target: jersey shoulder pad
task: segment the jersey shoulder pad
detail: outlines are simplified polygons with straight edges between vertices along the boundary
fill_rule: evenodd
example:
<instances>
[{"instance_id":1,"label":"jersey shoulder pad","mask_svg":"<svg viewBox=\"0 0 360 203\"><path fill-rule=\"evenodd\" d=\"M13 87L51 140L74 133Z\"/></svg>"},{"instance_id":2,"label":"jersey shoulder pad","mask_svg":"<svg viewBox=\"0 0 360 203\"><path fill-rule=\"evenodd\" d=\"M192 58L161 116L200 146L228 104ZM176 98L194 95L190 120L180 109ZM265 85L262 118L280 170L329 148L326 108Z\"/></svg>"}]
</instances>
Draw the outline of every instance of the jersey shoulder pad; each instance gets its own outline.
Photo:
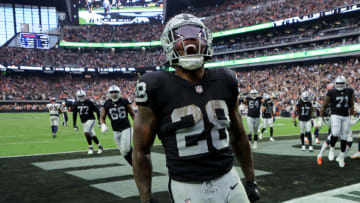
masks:
<instances>
[{"instance_id":1,"label":"jersey shoulder pad","mask_svg":"<svg viewBox=\"0 0 360 203\"><path fill-rule=\"evenodd\" d=\"M154 93L159 90L161 87L166 86L166 84L172 81L171 78L172 78L169 72L161 71L155 71L157 72L152 72L146 73L137 81L136 86L136 97L135 102L138 104L144 104L148 103L152 96L156 94Z\"/></svg>"},{"instance_id":2,"label":"jersey shoulder pad","mask_svg":"<svg viewBox=\"0 0 360 203\"><path fill-rule=\"evenodd\" d=\"M234 82L238 83L237 77L235 72L228 68L217 68L215 69L207 69L208 79L211 80L219 80L223 81Z\"/></svg>"}]
</instances>

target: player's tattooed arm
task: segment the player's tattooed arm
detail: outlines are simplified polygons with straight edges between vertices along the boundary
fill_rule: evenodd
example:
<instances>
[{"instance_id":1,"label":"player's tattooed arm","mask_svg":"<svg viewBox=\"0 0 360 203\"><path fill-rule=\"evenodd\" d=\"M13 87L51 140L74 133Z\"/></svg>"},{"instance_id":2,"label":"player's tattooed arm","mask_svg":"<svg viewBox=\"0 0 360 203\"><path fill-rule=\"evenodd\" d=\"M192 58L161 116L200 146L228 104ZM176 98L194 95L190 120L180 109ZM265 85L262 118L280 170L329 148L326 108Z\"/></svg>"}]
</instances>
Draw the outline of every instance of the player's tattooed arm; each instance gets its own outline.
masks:
<instances>
[{"instance_id":1,"label":"player's tattooed arm","mask_svg":"<svg viewBox=\"0 0 360 203\"><path fill-rule=\"evenodd\" d=\"M135 117L134 124L134 129L133 140L134 146L132 155L133 165L133 171L134 177L137 187L139 191L140 197L141 202L146 202L152 198L151 190L152 170L152 164L150 156L150 151L154 141L155 137L155 128L157 121L157 119L152 109L148 107L138 106L138 112Z\"/></svg>"},{"instance_id":2,"label":"player's tattooed arm","mask_svg":"<svg viewBox=\"0 0 360 203\"><path fill-rule=\"evenodd\" d=\"M324 103L320 111L320 115L323 119L324 117L325 111L328 106L329 106L330 102L330 98L331 97L327 96L326 95Z\"/></svg>"},{"instance_id":3,"label":"player's tattooed arm","mask_svg":"<svg viewBox=\"0 0 360 203\"><path fill-rule=\"evenodd\" d=\"M255 177L254 173L254 169L252 155L250 147L244 126L243 125L242 118L239 112L238 111L238 101L234 105L230 107L229 111L231 122L230 130L232 148L235 155L241 166L246 179L246 181L254 181Z\"/></svg>"},{"instance_id":4,"label":"player's tattooed arm","mask_svg":"<svg viewBox=\"0 0 360 203\"><path fill-rule=\"evenodd\" d=\"M131 105L131 104L127 106L127 109L133 121L134 121L135 115L135 113Z\"/></svg>"},{"instance_id":5,"label":"player's tattooed arm","mask_svg":"<svg viewBox=\"0 0 360 203\"><path fill-rule=\"evenodd\" d=\"M99 119L101 124L105 124L106 116L106 112L104 107L101 107L100 115L100 119Z\"/></svg>"}]
</instances>

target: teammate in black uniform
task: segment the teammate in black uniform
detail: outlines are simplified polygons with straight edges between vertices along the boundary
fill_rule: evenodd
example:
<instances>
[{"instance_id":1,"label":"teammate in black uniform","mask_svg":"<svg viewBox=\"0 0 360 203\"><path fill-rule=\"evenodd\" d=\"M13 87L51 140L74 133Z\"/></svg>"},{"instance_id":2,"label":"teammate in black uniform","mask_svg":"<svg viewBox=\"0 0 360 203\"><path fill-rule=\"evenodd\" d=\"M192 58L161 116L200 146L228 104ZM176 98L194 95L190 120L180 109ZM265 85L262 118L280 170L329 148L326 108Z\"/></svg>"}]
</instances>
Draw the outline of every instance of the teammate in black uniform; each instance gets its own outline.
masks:
<instances>
[{"instance_id":1,"label":"teammate in black uniform","mask_svg":"<svg viewBox=\"0 0 360 203\"><path fill-rule=\"evenodd\" d=\"M147 73L140 78L136 87L136 102L138 106L138 111L134 123L134 138L133 167L134 177L139 191L141 202L157 202L152 199L151 188L151 174L152 168L150 153L156 134L162 142L166 158L166 163L170 177L169 190L172 202L182 203L187 199L197 203L210 202L222 203L235 202L249 202L248 198L253 202L260 198L255 181L251 150L238 108L238 82L235 73L228 69L204 69L204 61L212 56L212 34L205 26L200 19L190 14L179 14L172 18L165 27L161 39L169 65L175 68L175 73L160 71ZM246 192L236 171L233 166L234 153L241 165L246 179ZM229 139L233 140L230 148Z\"/></svg>"},{"instance_id":2,"label":"teammate in black uniform","mask_svg":"<svg viewBox=\"0 0 360 203\"><path fill-rule=\"evenodd\" d=\"M98 148L97 154L101 154L103 150L103 148L98 139L96 136L94 129L95 122L94 111L97 115L99 121L99 114L100 114L98 109L93 102L87 99L86 98L86 94L83 90L79 90L76 94L77 98L77 100L72 107L73 115L73 126L76 131L79 129L76 125L77 115L77 113L79 113L81 122L83 126L83 130L89 146L88 154L93 154L94 152L92 144L92 140L97 144L99 149Z\"/></svg>"},{"instance_id":3,"label":"teammate in black uniform","mask_svg":"<svg viewBox=\"0 0 360 203\"><path fill-rule=\"evenodd\" d=\"M270 95L266 94L264 97L264 101L262 104L261 110L262 114L262 118L263 122L261 127L261 129L262 127L260 136L262 139L262 135L267 127L268 125L270 129L270 141L275 141L275 139L273 137L273 123L275 120L275 116L273 112L273 107L274 105L271 99Z\"/></svg>"},{"instance_id":4,"label":"teammate in black uniform","mask_svg":"<svg viewBox=\"0 0 360 203\"><path fill-rule=\"evenodd\" d=\"M354 90L351 88L346 88L346 80L344 76L338 76L335 80L335 88L329 90L326 96L325 101L320 113L323 118L324 114L326 108L330 105L331 109L331 126L332 132L331 145L328 159L333 162L334 156L335 145L339 136L341 139L341 152L338 157L338 163L341 168L345 166L345 161L344 163L346 146L351 143L347 143L348 136L351 136L350 124L351 126L350 117L351 115L355 115L354 106Z\"/></svg>"},{"instance_id":5,"label":"teammate in black uniform","mask_svg":"<svg viewBox=\"0 0 360 203\"><path fill-rule=\"evenodd\" d=\"M262 102L262 97L258 96L258 93L256 89L252 89L250 92L250 95L245 98L244 101L246 104L248 108L247 120L248 136L249 142L253 141L252 140L252 134L254 134L254 139L253 148L256 149L257 147L258 136L257 131L259 127L260 117L260 109Z\"/></svg>"},{"instance_id":6,"label":"teammate in black uniform","mask_svg":"<svg viewBox=\"0 0 360 203\"><path fill-rule=\"evenodd\" d=\"M108 90L108 95L109 99L105 103L101 109L100 117L101 129L102 133L105 133L108 129L105 123L105 121L107 114L111 121L111 125L113 130L114 140L120 152L131 166L132 164L132 153L131 140L132 132L130 123L128 117L128 112L131 116L133 120L135 115L135 114L131 106L131 102L129 99L121 98L121 91L119 87L113 84Z\"/></svg>"},{"instance_id":7,"label":"teammate in black uniform","mask_svg":"<svg viewBox=\"0 0 360 203\"><path fill-rule=\"evenodd\" d=\"M308 137L309 143L309 151L311 152L313 151L311 133L311 126L312 108L312 104L310 101L310 97L308 92L303 92L301 96L301 98L298 102L295 108L294 125L297 126L296 123L296 118L299 117L299 121L301 145L302 145L301 150L305 152L306 149L304 141L304 136Z\"/></svg>"}]
</instances>

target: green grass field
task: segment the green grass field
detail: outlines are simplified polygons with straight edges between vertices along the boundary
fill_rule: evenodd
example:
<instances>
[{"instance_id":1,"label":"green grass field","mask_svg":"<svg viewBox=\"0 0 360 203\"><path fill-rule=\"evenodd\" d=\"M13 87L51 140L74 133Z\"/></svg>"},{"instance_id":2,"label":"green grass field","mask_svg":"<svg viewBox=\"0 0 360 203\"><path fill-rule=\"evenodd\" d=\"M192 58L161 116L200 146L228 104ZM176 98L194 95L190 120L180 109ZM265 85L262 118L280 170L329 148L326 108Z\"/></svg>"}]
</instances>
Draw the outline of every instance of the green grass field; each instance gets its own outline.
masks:
<instances>
[{"instance_id":1,"label":"green grass field","mask_svg":"<svg viewBox=\"0 0 360 203\"><path fill-rule=\"evenodd\" d=\"M72 127L72 113L69 114L69 127L59 126L56 140L52 138L48 113L0 113L0 157L22 155L43 154L63 152L67 152L87 150L88 146L83 134L80 120L78 120L77 125L79 127L79 131L75 131ZM295 135L299 133L299 129L293 126L292 119L278 118L274 124L274 137L278 136ZM95 131L100 141L105 149L116 148L111 130L104 134L100 133L100 128L95 127ZM357 125L353 126L352 130L360 130L360 122ZM323 127L321 132L327 132L327 127ZM266 130L264 137L270 136ZM160 144L159 140L155 140L155 144ZM60 124L62 121L62 117L60 117Z\"/></svg>"}]
</instances>

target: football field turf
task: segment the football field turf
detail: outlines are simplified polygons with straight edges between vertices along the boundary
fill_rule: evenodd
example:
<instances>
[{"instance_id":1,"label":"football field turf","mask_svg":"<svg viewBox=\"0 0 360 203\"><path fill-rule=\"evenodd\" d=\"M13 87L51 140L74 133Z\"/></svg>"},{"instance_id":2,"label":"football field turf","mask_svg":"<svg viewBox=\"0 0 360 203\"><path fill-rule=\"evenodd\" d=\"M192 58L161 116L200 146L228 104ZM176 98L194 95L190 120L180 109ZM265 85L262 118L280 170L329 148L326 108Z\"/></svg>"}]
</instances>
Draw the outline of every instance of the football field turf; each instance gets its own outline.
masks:
<instances>
[{"instance_id":1,"label":"football field turf","mask_svg":"<svg viewBox=\"0 0 360 203\"><path fill-rule=\"evenodd\" d=\"M78 120L79 131L73 131L71 114L70 113L69 127L59 126L57 139L52 139L48 113L1 113L0 121L0 202L94 202L111 202L132 203L139 202L137 190L132 175L132 171L115 148L111 129L105 134L100 134L100 128L95 127L95 131L106 150L100 155L87 155L87 144L82 132L80 121ZM325 202L344 203L360 202L360 181L359 176L360 160L347 159L345 168L339 168L336 162L328 161L325 153L322 167L316 164L316 158L320 145L314 144L314 152L301 152L298 136L289 136L299 134L299 129L294 127L291 119L277 118L274 125L275 142L268 142L268 133L264 133L265 140L259 143L259 148L253 151L256 179L258 183L262 199L258 202L267 203L288 201L294 203L302 202L311 203ZM168 176L163 151L160 146L155 146L152 151L153 171L153 195L162 203L168 203L169 199L167 191ZM351 152L354 153L357 148L358 135L354 135L355 139ZM352 130L360 130L359 122ZM321 138L322 142L327 137L323 134ZM241 175L237 161L235 165ZM323 128L321 132L326 132L328 128ZM161 144L157 139L154 144ZM336 149L338 153L339 147L339 142Z\"/></svg>"}]
</instances>

